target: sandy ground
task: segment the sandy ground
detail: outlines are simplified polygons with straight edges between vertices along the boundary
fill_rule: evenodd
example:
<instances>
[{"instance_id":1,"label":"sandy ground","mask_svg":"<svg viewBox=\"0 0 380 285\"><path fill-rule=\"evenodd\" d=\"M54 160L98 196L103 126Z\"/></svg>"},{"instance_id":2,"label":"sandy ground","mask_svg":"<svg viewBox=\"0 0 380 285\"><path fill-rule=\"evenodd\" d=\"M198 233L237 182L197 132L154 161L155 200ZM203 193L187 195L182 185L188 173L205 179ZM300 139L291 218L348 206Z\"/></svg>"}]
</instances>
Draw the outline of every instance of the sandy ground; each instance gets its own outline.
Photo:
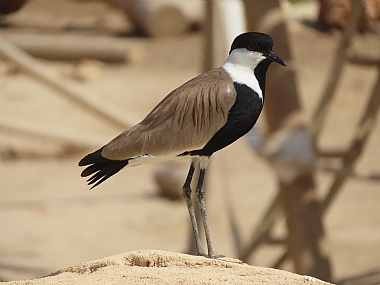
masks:
<instances>
[{"instance_id":1,"label":"sandy ground","mask_svg":"<svg viewBox=\"0 0 380 285\"><path fill-rule=\"evenodd\" d=\"M309 276L302 276L288 272L274 269L250 266L242 263L238 260L230 258L224 258L216 260L202 257L161 251L141 250L104 258L63 269L44 278L30 281L26 284L60 284L58 283L70 284L184 284L269 284L298 285L305 284L313 284L315 285L330 284ZM13 281L6 284L25 284L23 281Z\"/></svg>"},{"instance_id":2,"label":"sandy ground","mask_svg":"<svg viewBox=\"0 0 380 285\"><path fill-rule=\"evenodd\" d=\"M1 103L0 120L13 120L35 127L48 126L63 134L93 138L93 146L79 153L61 158L49 158L45 156L61 150L61 144L4 130L1 136L2 157L0 176L0 280L5 281L37 278L82 262L142 249L182 252L186 251L189 237L189 219L184 201L170 201L159 196L153 177L157 166L149 165L126 170L90 192L84 180L79 177L78 161L84 154L97 148L122 131L100 120L40 83L27 74L2 61L2 72L0 85ZM68 70L76 70L84 65L95 66L96 74L79 83L89 96L97 96L109 104L113 104L140 119L171 90L201 72L203 40L200 33L191 33L181 38L160 40L133 39L139 46L137 60L129 64L110 64L43 61L46 67L65 76ZM234 209L244 241L248 241L251 233L276 191L276 178L270 167L250 149L246 139L242 139L213 156L208 177L207 193L209 217L215 250L235 258L232 236L224 207L230 203ZM345 284L376 284L380 282L380 183L350 178L324 218L326 233L326 248L330 256L335 281ZM313 9L306 8L301 21L295 21L291 24L295 59L298 72L300 89L306 118L310 118L326 81L339 36L337 31L322 33L311 26ZM320 143L327 148L342 148L348 145L354 129L376 78L376 69L349 65L345 70ZM357 166L358 171L365 173L379 173L380 149L380 130L379 121ZM3 29L2 34L35 31L43 26L35 14L34 3L30 3L14 19L19 28ZM249 260L250 265L270 266L284 249L274 246L264 246ZM318 191L322 198L331 180L331 174L316 172ZM55 34L66 22L58 17L54 23L62 25L42 31ZM109 24L101 33L120 31ZM36 26L29 28L30 22L25 27L21 24L32 17ZM95 6L90 18L105 11ZM278 236L284 236L283 224L278 225ZM21 154L20 159L10 159L9 153ZM49 22L55 13L43 13ZM380 44L378 38L371 41L371 45ZM77 30L66 29L66 33L78 33ZM293 270L288 262L283 268ZM109 257L118 261L125 257ZM38 154L32 160L31 154ZM226 191L232 196L227 198ZM255 272L255 268L246 269Z\"/></svg>"}]
</instances>

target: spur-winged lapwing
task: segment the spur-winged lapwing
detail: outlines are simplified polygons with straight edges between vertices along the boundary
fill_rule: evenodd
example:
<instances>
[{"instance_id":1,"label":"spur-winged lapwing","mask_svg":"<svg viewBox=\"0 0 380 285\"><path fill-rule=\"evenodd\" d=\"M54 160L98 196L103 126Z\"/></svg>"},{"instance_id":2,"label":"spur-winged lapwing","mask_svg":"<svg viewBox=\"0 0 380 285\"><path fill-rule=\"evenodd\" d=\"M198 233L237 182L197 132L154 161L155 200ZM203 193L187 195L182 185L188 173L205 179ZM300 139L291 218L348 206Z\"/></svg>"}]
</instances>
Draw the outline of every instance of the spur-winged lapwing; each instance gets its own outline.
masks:
<instances>
[{"instance_id":1,"label":"spur-winged lapwing","mask_svg":"<svg viewBox=\"0 0 380 285\"><path fill-rule=\"evenodd\" d=\"M266 72L271 63L275 62L285 66L285 62L271 50L274 44L270 36L262 33L248 32L237 36L232 43L228 58L223 66L209 71L190 80L170 93L138 124L125 131L98 150L86 156L79 162L79 166L87 166L81 174L82 178L92 175L87 181L90 186L95 187L127 166L135 166L147 163L176 159L190 158L191 162L189 171L183 187L183 195L186 201L195 237L197 250L199 255L215 258L221 257L213 251L204 200L204 190L203 185L206 169L210 158L213 153L227 146L245 134L253 127L261 112L264 100ZM196 190L208 248L208 255L202 249L196 220L191 198L191 182L195 169L199 165L200 172Z\"/></svg>"}]
</instances>

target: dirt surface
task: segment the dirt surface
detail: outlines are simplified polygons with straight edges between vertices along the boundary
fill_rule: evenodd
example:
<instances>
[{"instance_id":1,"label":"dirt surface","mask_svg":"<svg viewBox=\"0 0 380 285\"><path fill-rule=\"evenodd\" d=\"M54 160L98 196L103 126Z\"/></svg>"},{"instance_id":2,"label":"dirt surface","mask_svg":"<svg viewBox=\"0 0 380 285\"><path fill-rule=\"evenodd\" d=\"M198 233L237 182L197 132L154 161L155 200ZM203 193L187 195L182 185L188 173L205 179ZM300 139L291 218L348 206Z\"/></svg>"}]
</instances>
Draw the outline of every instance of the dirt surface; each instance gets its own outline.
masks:
<instances>
[{"instance_id":1,"label":"dirt surface","mask_svg":"<svg viewBox=\"0 0 380 285\"><path fill-rule=\"evenodd\" d=\"M291 285L316 284L314 285L330 284L309 276L302 276L284 271L266 268L255 267L242 263L238 260L230 258L223 258L218 260L195 256L161 251L143 250L131 252L117 255L83 263L79 265L66 268L52 274L48 277L28 282L28 284L124 284L211 284L254 284L276 284ZM24 281L14 281L6 284L25 284Z\"/></svg>"},{"instance_id":2,"label":"dirt surface","mask_svg":"<svg viewBox=\"0 0 380 285\"><path fill-rule=\"evenodd\" d=\"M82 262L146 248L175 252L187 251L190 230L188 215L184 201L171 201L157 195L157 188L153 178L157 165L149 165L125 170L90 192L76 164L82 156L107 142L122 130L99 119L8 62L1 59L0 103L0 122L12 122L43 131L45 127L63 135L92 140L92 146L70 155L65 154L63 143L5 128L1 131L0 204L0 280L5 281L37 278ZM100 98L108 105L116 105L134 118L141 119L170 91L201 72L203 52L202 33L192 32L180 38L162 39L127 38L136 44L134 61L126 64L108 64L91 61L71 62L41 61L47 69L78 81L77 74L85 70L78 83L88 96ZM207 202L209 221L215 249L229 257L236 257L231 231L225 208L228 202L233 207L244 242L248 241L263 212L276 193L276 177L267 163L256 155L244 138L214 155L208 175ZM376 284L380 282L380 182L350 178L324 217L326 236L325 248L330 256L334 279L342 284ZM120 12L100 3L75 3L71 1L46 1L50 13L41 12L41 1L31 1L23 10L4 19L5 26L1 32L5 38L7 33L92 34L113 37L130 28L121 18ZM339 31L321 32L312 25L317 15L313 2L303 6L298 6L291 24L292 39L305 118L310 119L326 82L340 35ZM375 68L347 65L331 108L320 143L325 148L347 148L377 75ZM380 127L378 119L377 124L357 165L358 172L366 174L380 173ZM274 245L261 248L249 261L250 265L271 266L284 249ZM317 171L318 194L323 198L332 178L331 174ZM74 277L92 278L92 282L108 270L103 268L88 275L64 272L49 278ZM360 42L375 49L380 50L379 35L360 35ZM295 277L284 272L286 278L298 278L300 283L279 283L284 284L308 284L303 277ZM245 267L250 278L259 269L245 265L235 265ZM284 237L284 224L279 224L275 233L280 237ZM117 264L127 255L105 258ZM214 264L201 267L218 273L220 268ZM154 269L158 271L184 267L173 265L174 267ZM283 268L292 271L291 263L287 262ZM67 9L64 17L59 14L60 9ZM276 276L278 271L262 269ZM191 257L178 255L178 261ZM260 119L259 126L265 128L264 120ZM167 256L171 253L148 253ZM115 271L115 265L109 268L112 275ZM68 17L72 11L75 21Z\"/></svg>"}]
</instances>

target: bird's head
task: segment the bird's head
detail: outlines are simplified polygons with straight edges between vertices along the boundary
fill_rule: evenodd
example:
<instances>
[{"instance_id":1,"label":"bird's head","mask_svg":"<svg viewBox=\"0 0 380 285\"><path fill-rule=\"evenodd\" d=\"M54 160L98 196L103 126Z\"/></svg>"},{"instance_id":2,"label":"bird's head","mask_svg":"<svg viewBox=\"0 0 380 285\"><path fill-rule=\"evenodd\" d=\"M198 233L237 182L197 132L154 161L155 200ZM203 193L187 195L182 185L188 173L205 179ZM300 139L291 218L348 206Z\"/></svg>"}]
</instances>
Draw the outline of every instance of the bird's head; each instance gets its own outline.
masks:
<instances>
[{"instance_id":1,"label":"bird's head","mask_svg":"<svg viewBox=\"0 0 380 285\"><path fill-rule=\"evenodd\" d=\"M231 46L229 54L234 57L241 65L249 65L255 68L261 61L268 60L270 64L270 62L275 62L281 65L286 66L285 62L277 55L272 51L274 44L273 39L268 35L263 33L253 32L248 32L238 35L234 40Z\"/></svg>"}]
</instances>

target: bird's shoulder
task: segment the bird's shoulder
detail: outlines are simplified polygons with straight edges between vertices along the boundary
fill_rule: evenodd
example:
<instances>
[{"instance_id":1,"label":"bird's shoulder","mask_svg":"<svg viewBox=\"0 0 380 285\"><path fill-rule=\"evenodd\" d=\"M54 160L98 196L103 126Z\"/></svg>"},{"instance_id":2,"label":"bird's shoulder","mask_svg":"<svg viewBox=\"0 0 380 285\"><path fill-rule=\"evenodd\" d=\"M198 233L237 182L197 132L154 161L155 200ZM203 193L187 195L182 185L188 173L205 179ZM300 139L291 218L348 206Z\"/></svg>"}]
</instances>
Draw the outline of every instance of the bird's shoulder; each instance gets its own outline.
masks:
<instances>
[{"instance_id":1,"label":"bird's shoulder","mask_svg":"<svg viewBox=\"0 0 380 285\"><path fill-rule=\"evenodd\" d=\"M236 99L236 93L233 82L229 74L222 68L216 68L200 75L188 81L168 94L144 119L141 124L149 124L155 121L156 125L175 115L178 117L174 120L180 124L191 118L194 120L201 119L205 120L210 115L209 120L213 118L214 113L221 113L225 118Z\"/></svg>"}]
</instances>

